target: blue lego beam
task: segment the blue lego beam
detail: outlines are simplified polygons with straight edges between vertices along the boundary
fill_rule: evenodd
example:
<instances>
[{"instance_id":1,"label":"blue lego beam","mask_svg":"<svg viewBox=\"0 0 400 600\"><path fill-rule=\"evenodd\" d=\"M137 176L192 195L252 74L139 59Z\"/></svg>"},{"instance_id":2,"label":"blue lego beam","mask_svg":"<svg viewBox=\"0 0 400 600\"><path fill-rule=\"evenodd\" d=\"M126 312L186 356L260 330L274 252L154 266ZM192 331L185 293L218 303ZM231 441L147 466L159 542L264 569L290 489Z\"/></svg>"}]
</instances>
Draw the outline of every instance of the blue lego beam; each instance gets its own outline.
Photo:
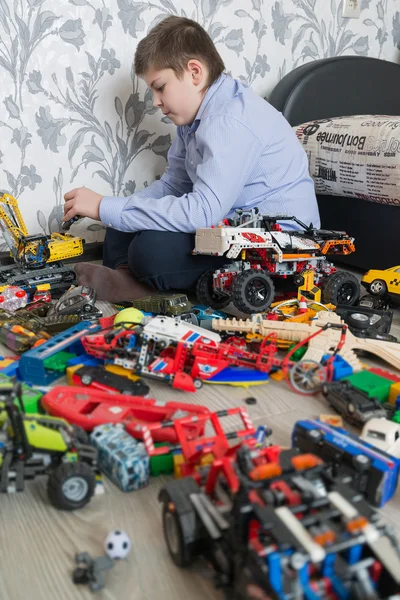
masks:
<instances>
[{"instance_id":1,"label":"blue lego beam","mask_svg":"<svg viewBox=\"0 0 400 600\"><path fill-rule=\"evenodd\" d=\"M60 373L46 370L44 366L44 361L62 351L69 351L78 355L86 353L80 340L83 336L93 334L101 329L101 325L93 323L89 321L83 321L79 323L55 336L41 345L26 352L21 357L19 363L19 371L23 380L32 384L46 386L60 377Z\"/></svg>"}]
</instances>

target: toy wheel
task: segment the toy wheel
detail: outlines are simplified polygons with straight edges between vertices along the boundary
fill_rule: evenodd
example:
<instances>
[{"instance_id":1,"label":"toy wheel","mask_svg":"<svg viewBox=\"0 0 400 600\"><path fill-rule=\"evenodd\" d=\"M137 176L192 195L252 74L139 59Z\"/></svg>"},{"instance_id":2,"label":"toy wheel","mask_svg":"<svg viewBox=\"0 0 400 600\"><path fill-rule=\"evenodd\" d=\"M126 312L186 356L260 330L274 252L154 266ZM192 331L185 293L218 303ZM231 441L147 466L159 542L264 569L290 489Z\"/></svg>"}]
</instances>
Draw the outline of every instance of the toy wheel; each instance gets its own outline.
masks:
<instances>
[{"instance_id":1,"label":"toy wheel","mask_svg":"<svg viewBox=\"0 0 400 600\"><path fill-rule=\"evenodd\" d=\"M73 571L72 576L72 580L74 584L88 584L90 580L88 570L86 567L76 567Z\"/></svg>"},{"instance_id":2,"label":"toy wheel","mask_svg":"<svg viewBox=\"0 0 400 600\"><path fill-rule=\"evenodd\" d=\"M163 527L165 540L172 559L177 566L182 567L187 567L193 562L194 558L191 552L189 545L185 543L181 525L175 506L170 502L165 502L163 508Z\"/></svg>"},{"instance_id":3,"label":"toy wheel","mask_svg":"<svg viewBox=\"0 0 400 600\"><path fill-rule=\"evenodd\" d=\"M293 282L296 287L300 287L300 286L304 285L305 281L304 277L302 275L296 274L293 278Z\"/></svg>"},{"instance_id":4,"label":"toy wheel","mask_svg":"<svg viewBox=\"0 0 400 600\"><path fill-rule=\"evenodd\" d=\"M356 470L360 472L368 471L371 465L371 461L370 458L364 455L360 454L353 457L353 464Z\"/></svg>"},{"instance_id":5,"label":"toy wheel","mask_svg":"<svg viewBox=\"0 0 400 600\"><path fill-rule=\"evenodd\" d=\"M195 388L197 389L201 389L203 386L203 381L199 379L194 379L193 382Z\"/></svg>"},{"instance_id":6,"label":"toy wheel","mask_svg":"<svg viewBox=\"0 0 400 600\"><path fill-rule=\"evenodd\" d=\"M89 386L93 381L93 377L87 374L83 374L81 378L81 384Z\"/></svg>"},{"instance_id":7,"label":"toy wheel","mask_svg":"<svg viewBox=\"0 0 400 600\"><path fill-rule=\"evenodd\" d=\"M221 309L225 307L230 303L231 299L230 295L226 295L222 296L216 294L213 289L213 276L214 270L209 270L201 275L196 285L196 295L200 303L215 309Z\"/></svg>"},{"instance_id":8,"label":"toy wheel","mask_svg":"<svg viewBox=\"0 0 400 600\"><path fill-rule=\"evenodd\" d=\"M362 330L366 328L370 325L370 320L369 316L363 313L355 313L357 312L350 314L347 316L347 324L355 329L359 329Z\"/></svg>"},{"instance_id":9,"label":"toy wheel","mask_svg":"<svg viewBox=\"0 0 400 600\"><path fill-rule=\"evenodd\" d=\"M312 429L307 432L307 436L315 443L319 443L323 438L323 436L322 432L317 429Z\"/></svg>"},{"instance_id":10,"label":"toy wheel","mask_svg":"<svg viewBox=\"0 0 400 600\"><path fill-rule=\"evenodd\" d=\"M289 380L292 387L298 392L305 394L313 394L319 391L327 380L327 376L325 368L318 362L311 360L302 360L295 364L289 372Z\"/></svg>"},{"instance_id":11,"label":"toy wheel","mask_svg":"<svg viewBox=\"0 0 400 600\"><path fill-rule=\"evenodd\" d=\"M350 402L347 407L347 409L350 415L354 415L355 411L355 407L353 403L351 402Z\"/></svg>"},{"instance_id":12,"label":"toy wheel","mask_svg":"<svg viewBox=\"0 0 400 600\"><path fill-rule=\"evenodd\" d=\"M323 304L345 305L350 306L356 303L360 294L360 285L358 279L351 273L344 271L337 271L329 276L321 283Z\"/></svg>"},{"instance_id":13,"label":"toy wheel","mask_svg":"<svg viewBox=\"0 0 400 600\"><path fill-rule=\"evenodd\" d=\"M89 444L89 438L87 433L83 428L78 426L74 426L74 431L75 437L78 442L82 444Z\"/></svg>"},{"instance_id":14,"label":"toy wheel","mask_svg":"<svg viewBox=\"0 0 400 600\"><path fill-rule=\"evenodd\" d=\"M51 474L48 481L48 496L50 501L56 508L64 510L73 510L81 508L89 502L94 493L96 483L94 473L90 466L84 463L78 462L60 464Z\"/></svg>"},{"instance_id":15,"label":"toy wheel","mask_svg":"<svg viewBox=\"0 0 400 600\"><path fill-rule=\"evenodd\" d=\"M373 280L369 286L369 290L371 294L378 296L384 296L387 292L387 287L386 283L382 280L378 279L374 280Z\"/></svg>"},{"instance_id":16,"label":"toy wheel","mask_svg":"<svg viewBox=\"0 0 400 600\"><path fill-rule=\"evenodd\" d=\"M269 307L273 300L274 296L274 286L270 277L264 272L256 270L248 270L239 274L235 279L232 286L232 300L237 309L246 314L256 313L265 311Z\"/></svg>"}]
</instances>

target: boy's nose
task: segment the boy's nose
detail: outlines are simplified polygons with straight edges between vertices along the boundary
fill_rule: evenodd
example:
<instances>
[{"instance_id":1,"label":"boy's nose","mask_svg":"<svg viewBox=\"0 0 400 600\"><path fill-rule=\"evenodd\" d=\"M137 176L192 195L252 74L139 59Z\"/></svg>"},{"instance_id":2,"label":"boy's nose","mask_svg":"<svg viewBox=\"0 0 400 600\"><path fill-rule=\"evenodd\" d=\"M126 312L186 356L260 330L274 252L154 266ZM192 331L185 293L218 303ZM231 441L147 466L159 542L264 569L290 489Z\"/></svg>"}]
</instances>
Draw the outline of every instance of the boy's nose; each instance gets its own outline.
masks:
<instances>
[{"instance_id":1,"label":"boy's nose","mask_svg":"<svg viewBox=\"0 0 400 600\"><path fill-rule=\"evenodd\" d=\"M160 108L162 106L162 102L160 98L159 98L155 95L153 95L153 105L158 108Z\"/></svg>"}]
</instances>

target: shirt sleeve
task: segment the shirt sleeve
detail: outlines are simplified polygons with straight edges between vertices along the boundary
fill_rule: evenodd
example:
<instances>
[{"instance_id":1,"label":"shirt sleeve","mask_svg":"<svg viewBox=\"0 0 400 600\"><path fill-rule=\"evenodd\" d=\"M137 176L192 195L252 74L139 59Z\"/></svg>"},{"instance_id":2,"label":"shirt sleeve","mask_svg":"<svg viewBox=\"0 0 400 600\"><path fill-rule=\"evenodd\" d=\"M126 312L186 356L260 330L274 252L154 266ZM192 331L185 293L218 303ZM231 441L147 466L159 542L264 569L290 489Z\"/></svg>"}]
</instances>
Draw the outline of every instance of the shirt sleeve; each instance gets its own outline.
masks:
<instances>
[{"instance_id":1,"label":"shirt sleeve","mask_svg":"<svg viewBox=\"0 0 400 600\"><path fill-rule=\"evenodd\" d=\"M209 227L216 224L227 215L241 193L262 151L262 145L257 136L237 119L223 115L215 115L202 120L195 134L197 151L200 155L200 161L196 170L196 178L193 184L193 189L178 196L170 194L160 197L150 194L152 187L147 188L146 198L138 198L137 193L128 198L103 198L100 207L100 216L102 221L121 231L158 230L181 232L194 232L197 228ZM176 179L183 180L179 174L183 169L182 163L178 161L178 170L172 175L174 164L170 165L171 186L177 189Z\"/></svg>"},{"instance_id":2,"label":"shirt sleeve","mask_svg":"<svg viewBox=\"0 0 400 600\"><path fill-rule=\"evenodd\" d=\"M132 205L151 198L158 199L168 196L173 196L178 197L190 192L194 186L186 170L185 164L186 150L181 134L180 127L178 127L176 137L170 147L167 158L168 166L165 172L159 180L155 180L150 186L139 191L128 197L121 197L103 196L100 206L100 217L102 222L106 225L120 230L120 214L126 205ZM121 229L124 231L134 231L145 228L138 228L132 229Z\"/></svg>"}]
</instances>

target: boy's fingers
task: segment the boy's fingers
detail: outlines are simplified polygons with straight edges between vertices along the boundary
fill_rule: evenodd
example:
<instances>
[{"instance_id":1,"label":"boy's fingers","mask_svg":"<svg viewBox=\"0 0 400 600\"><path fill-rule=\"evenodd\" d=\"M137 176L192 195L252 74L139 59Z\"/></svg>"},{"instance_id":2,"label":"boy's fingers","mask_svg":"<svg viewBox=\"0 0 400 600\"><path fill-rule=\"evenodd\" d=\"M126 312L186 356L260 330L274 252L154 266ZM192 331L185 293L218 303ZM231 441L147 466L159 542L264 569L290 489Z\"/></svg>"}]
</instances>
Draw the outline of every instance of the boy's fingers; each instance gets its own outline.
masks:
<instances>
[{"instance_id":1,"label":"boy's fingers","mask_svg":"<svg viewBox=\"0 0 400 600\"><path fill-rule=\"evenodd\" d=\"M73 207L73 203L71 200L64 203L64 215Z\"/></svg>"},{"instance_id":2,"label":"boy's fingers","mask_svg":"<svg viewBox=\"0 0 400 600\"><path fill-rule=\"evenodd\" d=\"M65 213L63 218L62 220L63 222L67 221L76 215L77 215L77 211L75 207L73 207Z\"/></svg>"},{"instance_id":3,"label":"boy's fingers","mask_svg":"<svg viewBox=\"0 0 400 600\"><path fill-rule=\"evenodd\" d=\"M64 199L65 201L70 200L74 198L76 193L78 189L79 188L76 188L68 192L64 195Z\"/></svg>"}]
</instances>

